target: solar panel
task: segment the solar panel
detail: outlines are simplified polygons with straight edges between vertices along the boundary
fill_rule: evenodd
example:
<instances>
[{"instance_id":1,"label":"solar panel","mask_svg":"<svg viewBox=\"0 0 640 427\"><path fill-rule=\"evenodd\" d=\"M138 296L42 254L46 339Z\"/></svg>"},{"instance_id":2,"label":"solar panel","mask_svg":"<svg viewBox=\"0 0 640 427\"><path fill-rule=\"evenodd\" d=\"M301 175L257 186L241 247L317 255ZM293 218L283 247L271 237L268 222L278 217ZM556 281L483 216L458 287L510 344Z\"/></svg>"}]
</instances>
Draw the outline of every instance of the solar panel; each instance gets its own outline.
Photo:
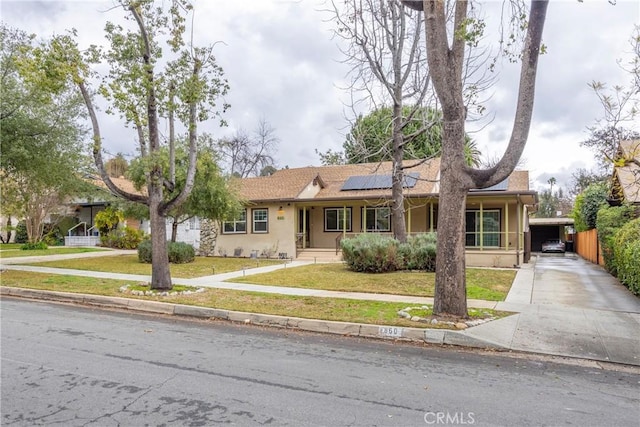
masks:
<instances>
[{"instance_id":1,"label":"solar panel","mask_svg":"<svg viewBox=\"0 0 640 427\"><path fill-rule=\"evenodd\" d=\"M342 186L341 191L357 190L390 189L392 186L392 175L366 175L364 176L352 176L348 178ZM409 173L404 175L403 188L413 188L416 184L419 177L419 173Z\"/></svg>"},{"instance_id":2,"label":"solar panel","mask_svg":"<svg viewBox=\"0 0 640 427\"><path fill-rule=\"evenodd\" d=\"M508 178L492 186L486 188L478 189L473 189L469 190L472 192L489 191L506 191L508 188Z\"/></svg>"}]
</instances>

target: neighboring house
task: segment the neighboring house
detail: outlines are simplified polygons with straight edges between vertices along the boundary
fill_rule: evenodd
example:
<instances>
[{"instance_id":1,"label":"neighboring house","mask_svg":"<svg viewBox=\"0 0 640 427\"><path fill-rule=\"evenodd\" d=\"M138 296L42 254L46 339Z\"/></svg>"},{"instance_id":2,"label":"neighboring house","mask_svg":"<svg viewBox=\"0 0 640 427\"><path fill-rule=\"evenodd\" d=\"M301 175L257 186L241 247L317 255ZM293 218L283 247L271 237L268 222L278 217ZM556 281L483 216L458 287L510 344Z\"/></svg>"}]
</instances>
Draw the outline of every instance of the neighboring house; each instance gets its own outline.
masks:
<instances>
[{"instance_id":1,"label":"neighboring house","mask_svg":"<svg viewBox=\"0 0 640 427\"><path fill-rule=\"evenodd\" d=\"M609 202L612 205L619 205L626 202L636 207L636 212L640 214L640 139L621 141L619 147L615 164L612 180L611 192Z\"/></svg>"},{"instance_id":2,"label":"neighboring house","mask_svg":"<svg viewBox=\"0 0 640 427\"><path fill-rule=\"evenodd\" d=\"M278 170L271 176L241 179L240 194L247 202L245 211L233 221L223 221L216 245L218 254L253 256L272 254L282 257L302 257L312 251L322 251L338 253L341 239L361 233L370 232L391 235L391 162L380 163L310 167ZM537 202L537 193L529 189L529 176L527 171L515 171L508 179L491 188L470 191L467 198L466 223L466 261L468 266L492 266L511 267L525 262L525 234L528 230L528 208ZM406 170L405 191L406 225L409 234L437 231L438 195L439 189L439 159L434 159Z\"/></svg>"},{"instance_id":3,"label":"neighboring house","mask_svg":"<svg viewBox=\"0 0 640 427\"><path fill-rule=\"evenodd\" d=\"M100 242L100 236L99 232L95 226L95 215L110 205L108 194L103 191L108 189L101 179L94 177L90 181L99 189L93 197L81 198L72 199L68 204L69 208L69 215L75 218L76 225L70 229L65 237L65 246L97 246ZM111 177L113 183L120 188L129 192L138 193L132 182L122 177ZM142 222L138 220L127 218L124 225L137 229L142 227Z\"/></svg>"}]
</instances>

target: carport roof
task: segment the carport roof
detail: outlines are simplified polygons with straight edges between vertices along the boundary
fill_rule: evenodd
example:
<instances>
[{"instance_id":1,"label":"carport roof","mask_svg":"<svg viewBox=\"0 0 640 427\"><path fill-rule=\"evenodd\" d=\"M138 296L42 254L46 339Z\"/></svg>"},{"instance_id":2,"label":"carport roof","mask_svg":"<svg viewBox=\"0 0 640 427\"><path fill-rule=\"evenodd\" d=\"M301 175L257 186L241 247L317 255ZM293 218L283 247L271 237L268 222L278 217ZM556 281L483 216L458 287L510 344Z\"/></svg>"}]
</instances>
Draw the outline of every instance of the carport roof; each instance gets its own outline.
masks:
<instances>
[{"instance_id":1,"label":"carport roof","mask_svg":"<svg viewBox=\"0 0 640 427\"><path fill-rule=\"evenodd\" d=\"M529 225L549 225L547 226L574 225L574 218L558 217L556 218L529 218Z\"/></svg>"}]
</instances>

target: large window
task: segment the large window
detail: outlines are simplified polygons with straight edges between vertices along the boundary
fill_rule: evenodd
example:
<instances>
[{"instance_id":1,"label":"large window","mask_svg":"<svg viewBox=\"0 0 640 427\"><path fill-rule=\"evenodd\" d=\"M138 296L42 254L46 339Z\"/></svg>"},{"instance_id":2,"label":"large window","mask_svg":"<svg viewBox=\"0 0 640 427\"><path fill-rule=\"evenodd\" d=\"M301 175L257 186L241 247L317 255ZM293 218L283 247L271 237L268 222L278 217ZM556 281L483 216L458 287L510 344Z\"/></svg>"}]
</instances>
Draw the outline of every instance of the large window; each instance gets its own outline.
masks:
<instances>
[{"instance_id":1,"label":"large window","mask_svg":"<svg viewBox=\"0 0 640 427\"><path fill-rule=\"evenodd\" d=\"M371 231L386 232L391 231L391 211L389 207L368 207L363 209L363 215L366 215L366 231Z\"/></svg>"},{"instance_id":2,"label":"large window","mask_svg":"<svg viewBox=\"0 0 640 427\"><path fill-rule=\"evenodd\" d=\"M246 210L243 210L238 217L233 220L229 221L223 221L223 234L246 233L247 228L246 225Z\"/></svg>"},{"instance_id":3,"label":"large window","mask_svg":"<svg viewBox=\"0 0 640 427\"><path fill-rule=\"evenodd\" d=\"M268 233L268 209L264 208L260 208L258 209L252 209L252 233Z\"/></svg>"},{"instance_id":4,"label":"large window","mask_svg":"<svg viewBox=\"0 0 640 427\"><path fill-rule=\"evenodd\" d=\"M500 247L500 210L470 210L466 212L466 247ZM482 219L482 228L481 225L481 217Z\"/></svg>"},{"instance_id":5,"label":"large window","mask_svg":"<svg viewBox=\"0 0 640 427\"><path fill-rule=\"evenodd\" d=\"M324 225L325 223L324 231L352 231L351 218L351 208L325 208L324 213ZM344 226L346 218L346 229Z\"/></svg>"}]
</instances>

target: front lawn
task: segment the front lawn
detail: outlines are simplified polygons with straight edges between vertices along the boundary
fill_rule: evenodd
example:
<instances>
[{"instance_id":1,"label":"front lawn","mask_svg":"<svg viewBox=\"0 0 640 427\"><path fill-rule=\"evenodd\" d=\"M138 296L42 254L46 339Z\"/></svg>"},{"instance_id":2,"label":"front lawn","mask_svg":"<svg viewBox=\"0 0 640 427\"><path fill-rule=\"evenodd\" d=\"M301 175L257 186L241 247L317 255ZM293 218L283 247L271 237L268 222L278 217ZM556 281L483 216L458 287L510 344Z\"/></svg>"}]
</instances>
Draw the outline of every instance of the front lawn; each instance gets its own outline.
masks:
<instances>
[{"instance_id":1,"label":"front lawn","mask_svg":"<svg viewBox=\"0 0 640 427\"><path fill-rule=\"evenodd\" d=\"M317 264L279 270L273 272L256 274L231 279L227 281L274 286L281 286L339 291L405 295L431 297L434 295L435 273L415 272L404 271L380 274L373 274L352 272L342 263L332 263L330 264ZM501 301L505 299L515 277L515 270L490 269L480 269L468 268L467 273L467 297L471 299L478 299L492 301Z\"/></svg>"},{"instance_id":2,"label":"front lawn","mask_svg":"<svg viewBox=\"0 0 640 427\"><path fill-rule=\"evenodd\" d=\"M55 246L42 250L20 250L22 244L4 244L0 246L0 258L14 258L19 257L42 256L66 254L72 254L92 252L107 251L107 249L102 248L72 247Z\"/></svg>"},{"instance_id":3,"label":"front lawn","mask_svg":"<svg viewBox=\"0 0 640 427\"><path fill-rule=\"evenodd\" d=\"M330 298L292 296L220 289L207 289L202 293L164 297L135 296L118 292L120 287L130 282L115 280L28 272L13 270L0 271L0 278L3 286L111 296L159 301L245 312L315 319L395 326L431 328L448 327L442 324L434 325L412 321L399 317L397 312L412 304ZM487 309L474 310L470 308L469 316L483 318L488 316L503 317L510 314ZM430 314L430 310L420 314L425 316Z\"/></svg>"},{"instance_id":4,"label":"front lawn","mask_svg":"<svg viewBox=\"0 0 640 427\"><path fill-rule=\"evenodd\" d=\"M244 268L248 270L252 268L278 264L283 264L283 260L275 260L225 257L196 257L193 263L170 264L171 276L177 278L193 278L235 271L240 271ZM151 275L151 264L139 263L137 255L120 255L87 259L77 259L58 261L41 262L33 265L49 267L129 274Z\"/></svg>"}]
</instances>

